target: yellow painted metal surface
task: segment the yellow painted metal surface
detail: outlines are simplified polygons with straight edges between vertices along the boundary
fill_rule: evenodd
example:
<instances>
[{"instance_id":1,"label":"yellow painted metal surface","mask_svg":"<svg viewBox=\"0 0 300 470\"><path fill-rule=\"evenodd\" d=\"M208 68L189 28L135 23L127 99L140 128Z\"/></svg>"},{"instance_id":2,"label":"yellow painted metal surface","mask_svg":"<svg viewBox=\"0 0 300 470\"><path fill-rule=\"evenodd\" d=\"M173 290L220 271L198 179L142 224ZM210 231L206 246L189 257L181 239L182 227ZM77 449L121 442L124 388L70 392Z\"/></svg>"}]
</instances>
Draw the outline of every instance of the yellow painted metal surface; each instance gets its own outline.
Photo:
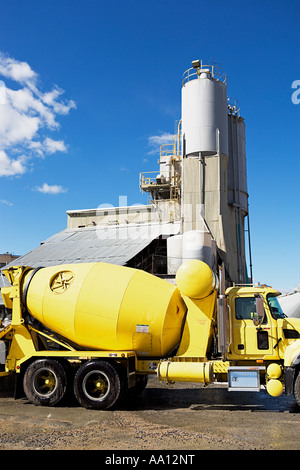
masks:
<instances>
[{"instance_id":1,"label":"yellow painted metal surface","mask_svg":"<svg viewBox=\"0 0 300 470\"><path fill-rule=\"evenodd\" d=\"M169 352L179 343L186 307L177 288L173 285L156 277L142 271L104 263L91 263L87 264L75 264L44 268L36 272L29 285L27 296L27 307L30 314L50 329L82 347L103 350L134 350L139 355L163 356Z\"/></svg>"},{"instance_id":2,"label":"yellow painted metal surface","mask_svg":"<svg viewBox=\"0 0 300 470\"><path fill-rule=\"evenodd\" d=\"M230 351L228 355L228 360L250 360L254 359L273 360L280 360L278 347L274 347L277 343L279 338L277 328L278 323L271 315L267 300L267 295L279 293L272 288L262 287L261 288L246 286L248 287L240 287L236 286L227 290L228 299L228 303L230 307L231 340ZM239 310L237 302L241 302L251 300L253 304L253 311L250 315L255 315L256 310L255 303L255 294L260 294L263 298L263 302L265 314L265 319L258 329L251 316L244 317ZM259 346L258 335L265 335L265 345Z\"/></svg>"},{"instance_id":3,"label":"yellow painted metal surface","mask_svg":"<svg viewBox=\"0 0 300 470\"><path fill-rule=\"evenodd\" d=\"M277 296L279 292L271 288L262 285L260 288L247 286L242 288L237 286L227 290L228 300L230 308L230 321L231 329L230 333L231 339L230 351L228 355L228 360L254 360L261 359L265 361L277 361L284 360L284 366L290 366L293 360L300 352L300 340L286 337L285 330L295 330L300 332L300 319L292 318L281 318L277 319L273 316L267 299L269 295L273 296ZM240 315L237 302L241 302L244 299L253 299L254 315L255 313L255 304L254 297L256 293L263 297L264 312L265 314L264 320L258 329L251 316L244 318ZM266 338L261 345L259 342L259 336Z\"/></svg>"},{"instance_id":4,"label":"yellow painted metal surface","mask_svg":"<svg viewBox=\"0 0 300 470\"><path fill-rule=\"evenodd\" d=\"M300 318L286 318L277 320L277 335L281 340L278 346L280 357L285 359L285 365L290 365L289 362L291 363L296 356L300 354L300 339L287 338L284 330L295 330L300 333Z\"/></svg>"},{"instance_id":5,"label":"yellow painted metal surface","mask_svg":"<svg viewBox=\"0 0 300 470\"><path fill-rule=\"evenodd\" d=\"M187 315L180 346L176 356L182 357L199 357L205 360L212 332L216 301L216 281L212 271L207 264L199 260L190 260L181 265L177 271L176 276L176 283L188 308Z\"/></svg>"},{"instance_id":6,"label":"yellow painted metal surface","mask_svg":"<svg viewBox=\"0 0 300 470\"><path fill-rule=\"evenodd\" d=\"M1 293L5 307L12 309L13 305L13 304L12 300L10 296L11 292L11 287L4 287L2 288L1 289Z\"/></svg>"},{"instance_id":7,"label":"yellow painted metal surface","mask_svg":"<svg viewBox=\"0 0 300 470\"><path fill-rule=\"evenodd\" d=\"M230 362L228 361L225 362L216 360L216 361L213 362L213 372L216 374L227 374L228 370L229 365L230 367Z\"/></svg>"},{"instance_id":8,"label":"yellow painted metal surface","mask_svg":"<svg viewBox=\"0 0 300 470\"><path fill-rule=\"evenodd\" d=\"M278 379L281 375L282 373L282 369L280 365L276 363L271 363L267 368L267 376L271 379Z\"/></svg>"},{"instance_id":9,"label":"yellow painted metal surface","mask_svg":"<svg viewBox=\"0 0 300 470\"><path fill-rule=\"evenodd\" d=\"M284 366L286 366L287 367L292 365L293 364L293 360L299 356L300 352L300 339L294 339L286 348L284 358Z\"/></svg>"},{"instance_id":10,"label":"yellow painted metal surface","mask_svg":"<svg viewBox=\"0 0 300 470\"><path fill-rule=\"evenodd\" d=\"M6 361L6 370L15 370L18 362L24 358L26 359L34 354L36 350L33 343L32 338L27 328L23 325L19 325L14 328L14 332L10 348L9 354Z\"/></svg>"},{"instance_id":11,"label":"yellow painted metal surface","mask_svg":"<svg viewBox=\"0 0 300 470\"><path fill-rule=\"evenodd\" d=\"M239 318L236 300L250 297L253 301L258 289L235 287L227 291L231 323L230 336L231 344L227 362L209 360L210 343L216 332L216 279L209 267L200 261L195 260L182 264L176 275L177 287L143 271L104 263L75 264L44 268L37 271L27 267L10 268L6 273L12 285L2 291L5 304L12 309L12 324L1 331L0 338L9 342L10 346L6 362L5 372L20 371L19 366L31 356L65 357L78 361L95 357L134 357L136 370L140 373L157 373L159 380L210 383L214 374L224 381L231 359L237 363L249 360L272 361L267 370L267 391L273 396L280 396L283 388L281 380L282 368L276 361L284 359L284 366L290 366L300 353L300 339L285 338L285 330L300 330L300 320L283 318L276 320L271 314L267 301L267 294L276 292L271 289L260 288L259 294L263 296L266 319L257 330L252 318ZM75 344L61 351L53 350L47 352L38 346L37 335L48 337L23 321L22 307L26 307L31 315L48 328ZM173 351L179 345L176 356L168 360L161 360ZM258 344L258 337L262 332L266 338L266 343Z\"/></svg>"},{"instance_id":12,"label":"yellow painted metal surface","mask_svg":"<svg viewBox=\"0 0 300 470\"><path fill-rule=\"evenodd\" d=\"M209 346L209 341L211 337L213 324L212 323L215 307L216 293L214 292L204 299L198 300L191 299L183 295L184 300L187 306L188 310L181 341L177 356L184 357L195 357L206 358L207 351Z\"/></svg>"},{"instance_id":13,"label":"yellow painted metal surface","mask_svg":"<svg viewBox=\"0 0 300 470\"><path fill-rule=\"evenodd\" d=\"M184 295L193 299L201 299L205 298L211 294L214 290L216 286L216 280L214 275L212 271L209 266L205 263L199 260L189 260L182 264L177 271L176 276L176 283L179 289Z\"/></svg>"},{"instance_id":14,"label":"yellow painted metal surface","mask_svg":"<svg viewBox=\"0 0 300 470\"><path fill-rule=\"evenodd\" d=\"M212 362L184 362L162 361L159 365L157 372L158 378L165 381L170 382L189 382L210 383L212 379Z\"/></svg>"},{"instance_id":15,"label":"yellow painted metal surface","mask_svg":"<svg viewBox=\"0 0 300 470\"><path fill-rule=\"evenodd\" d=\"M280 380L274 379L270 379L267 383L267 390L270 395L274 397L279 397L283 392L283 385Z\"/></svg>"}]
</instances>

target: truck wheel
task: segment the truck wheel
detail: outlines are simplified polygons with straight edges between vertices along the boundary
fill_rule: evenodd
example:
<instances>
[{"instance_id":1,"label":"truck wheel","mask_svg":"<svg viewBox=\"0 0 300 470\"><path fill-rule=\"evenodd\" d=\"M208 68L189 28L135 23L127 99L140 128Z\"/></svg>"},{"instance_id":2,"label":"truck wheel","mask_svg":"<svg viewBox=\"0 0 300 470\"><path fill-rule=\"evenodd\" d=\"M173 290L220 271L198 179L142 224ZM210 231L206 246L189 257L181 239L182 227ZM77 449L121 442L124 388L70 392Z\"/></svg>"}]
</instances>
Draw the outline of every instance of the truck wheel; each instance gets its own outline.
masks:
<instances>
[{"instance_id":1,"label":"truck wheel","mask_svg":"<svg viewBox=\"0 0 300 470\"><path fill-rule=\"evenodd\" d=\"M74 381L74 393L79 403L86 408L103 410L111 408L115 405L121 395L121 379L116 369L112 365L105 361L92 360L84 364L76 373Z\"/></svg>"},{"instance_id":2,"label":"truck wheel","mask_svg":"<svg viewBox=\"0 0 300 470\"><path fill-rule=\"evenodd\" d=\"M300 405L300 371L299 371L296 378L294 385L294 396L299 407Z\"/></svg>"},{"instance_id":3,"label":"truck wheel","mask_svg":"<svg viewBox=\"0 0 300 470\"><path fill-rule=\"evenodd\" d=\"M64 367L57 361L50 359L39 359L32 363L25 372L23 382L23 386L25 394L29 401L36 405L43 406L55 406L62 400L65 395L67 387L67 376Z\"/></svg>"}]
</instances>

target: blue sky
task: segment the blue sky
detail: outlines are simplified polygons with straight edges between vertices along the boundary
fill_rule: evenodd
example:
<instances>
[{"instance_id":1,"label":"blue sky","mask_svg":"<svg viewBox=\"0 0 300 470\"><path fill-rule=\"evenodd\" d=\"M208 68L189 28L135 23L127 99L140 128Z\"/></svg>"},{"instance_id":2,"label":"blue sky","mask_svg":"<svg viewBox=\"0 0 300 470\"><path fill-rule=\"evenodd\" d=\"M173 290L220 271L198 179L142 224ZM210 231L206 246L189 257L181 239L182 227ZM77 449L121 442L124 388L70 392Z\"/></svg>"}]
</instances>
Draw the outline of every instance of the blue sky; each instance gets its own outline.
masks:
<instances>
[{"instance_id":1,"label":"blue sky","mask_svg":"<svg viewBox=\"0 0 300 470\"><path fill-rule=\"evenodd\" d=\"M156 170L158 154L153 153L155 143L160 135L173 133L174 123L181 116L181 77L194 59L213 60L224 69L228 77L228 95L238 99L245 122L253 269L255 279L282 290L297 288L300 274L299 239L299 188L300 178L299 155L300 93L299 40L300 1L296 0L232 0L228 2L217 0L59 0L1 0L0 24L0 252L26 253L50 236L66 227L66 210L94 208L104 203L118 205L120 196L127 196L128 205L148 202L139 190L139 172Z\"/></svg>"}]
</instances>

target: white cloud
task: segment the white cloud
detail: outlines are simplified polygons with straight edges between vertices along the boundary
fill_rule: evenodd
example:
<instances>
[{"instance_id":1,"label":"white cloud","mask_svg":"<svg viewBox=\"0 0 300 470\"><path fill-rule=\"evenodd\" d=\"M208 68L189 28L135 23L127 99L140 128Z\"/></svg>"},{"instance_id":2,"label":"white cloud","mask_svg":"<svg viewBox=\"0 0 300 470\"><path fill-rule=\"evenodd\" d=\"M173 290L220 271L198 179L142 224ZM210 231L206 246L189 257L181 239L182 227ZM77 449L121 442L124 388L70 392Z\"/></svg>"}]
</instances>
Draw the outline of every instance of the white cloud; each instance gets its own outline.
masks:
<instances>
[{"instance_id":1,"label":"white cloud","mask_svg":"<svg viewBox=\"0 0 300 470\"><path fill-rule=\"evenodd\" d=\"M5 105L0 105L0 148L5 149L12 149L19 145L29 142L34 138L39 128L39 118L36 116L31 116L17 111L6 103Z\"/></svg>"},{"instance_id":2,"label":"white cloud","mask_svg":"<svg viewBox=\"0 0 300 470\"><path fill-rule=\"evenodd\" d=\"M13 203L7 200L1 199L0 198L0 203L8 206L13 206Z\"/></svg>"},{"instance_id":3,"label":"white cloud","mask_svg":"<svg viewBox=\"0 0 300 470\"><path fill-rule=\"evenodd\" d=\"M44 104L39 96L35 96L31 90L27 88L17 90L13 90L6 88L6 104L7 108L11 108L18 114L27 116L32 118L35 117L39 119L39 127L45 126L52 130L60 128L58 124L55 119L55 114L49 107Z\"/></svg>"},{"instance_id":4,"label":"white cloud","mask_svg":"<svg viewBox=\"0 0 300 470\"><path fill-rule=\"evenodd\" d=\"M66 152L67 150L67 148L64 142L65 141L56 141L48 137L43 141L45 151L50 154L52 154L58 151L62 152Z\"/></svg>"},{"instance_id":5,"label":"white cloud","mask_svg":"<svg viewBox=\"0 0 300 470\"><path fill-rule=\"evenodd\" d=\"M173 134L163 132L158 135L154 135L149 137L148 140L148 145L153 149L146 153L149 155L157 153L159 153L160 147L162 145L167 145L172 144L173 140Z\"/></svg>"},{"instance_id":6,"label":"white cloud","mask_svg":"<svg viewBox=\"0 0 300 470\"><path fill-rule=\"evenodd\" d=\"M173 134L168 133L164 132L159 135L150 136L148 140L150 145L160 145L168 143L172 143L173 138Z\"/></svg>"},{"instance_id":7,"label":"white cloud","mask_svg":"<svg viewBox=\"0 0 300 470\"><path fill-rule=\"evenodd\" d=\"M26 172L26 159L23 155L18 157L17 159L12 159L8 157L5 151L1 150L0 151L0 177L3 176L13 176L20 175Z\"/></svg>"},{"instance_id":8,"label":"white cloud","mask_svg":"<svg viewBox=\"0 0 300 470\"><path fill-rule=\"evenodd\" d=\"M6 89L5 84L1 79L0 81L0 105L6 103Z\"/></svg>"},{"instance_id":9,"label":"white cloud","mask_svg":"<svg viewBox=\"0 0 300 470\"><path fill-rule=\"evenodd\" d=\"M45 182L42 186L34 188L36 189L34 190L45 194L50 194L54 195L55 194L66 193L67 191L68 190L59 185L50 185L46 183Z\"/></svg>"},{"instance_id":10,"label":"white cloud","mask_svg":"<svg viewBox=\"0 0 300 470\"><path fill-rule=\"evenodd\" d=\"M7 78L11 79L18 82L24 82L29 81L36 82L37 75L26 62L20 62L8 57L1 53L0 56L0 74Z\"/></svg>"},{"instance_id":11,"label":"white cloud","mask_svg":"<svg viewBox=\"0 0 300 470\"><path fill-rule=\"evenodd\" d=\"M53 90L50 92L44 93L41 98L44 103L49 106L52 107L54 112L58 114L65 115L69 113L70 109L75 108L76 108L76 103L72 100L70 100L66 102L61 101L57 101L57 97L58 99L64 92L65 91L61 89L56 86L55 86Z\"/></svg>"},{"instance_id":12,"label":"white cloud","mask_svg":"<svg viewBox=\"0 0 300 470\"><path fill-rule=\"evenodd\" d=\"M67 115L71 109L76 108L74 100L61 100L64 91L56 86L50 91L44 92L40 91L37 85L38 79L37 73L33 71L28 63L18 61L5 55L0 52L0 77L15 82L13 88L9 88L9 84L1 79L0 122L0 176L10 176L24 174L30 160L35 157L43 157L58 152L67 152L67 146L63 140L56 140L48 136L49 131L58 131L61 125L57 120L58 115Z\"/></svg>"}]
</instances>

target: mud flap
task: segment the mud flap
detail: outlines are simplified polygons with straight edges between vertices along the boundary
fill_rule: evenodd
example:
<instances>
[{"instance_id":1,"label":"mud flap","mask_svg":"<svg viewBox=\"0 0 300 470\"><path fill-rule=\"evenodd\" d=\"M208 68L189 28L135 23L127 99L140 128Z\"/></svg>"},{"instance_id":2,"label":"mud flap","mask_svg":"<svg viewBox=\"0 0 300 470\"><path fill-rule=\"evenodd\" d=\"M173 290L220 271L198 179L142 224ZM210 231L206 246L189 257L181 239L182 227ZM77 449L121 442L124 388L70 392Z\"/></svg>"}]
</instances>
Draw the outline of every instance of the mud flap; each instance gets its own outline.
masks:
<instances>
[{"instance_id":1,"label":"mud flap","mask_svg":"<svg viewBox=\"0 0 300 470\"><path fill-rule=\"evenodd\" d=\"M14 388L14 399L17 399L25 397L25 393L23 387L23 373L18 373L14 375L15 379Z\"/></svg>"},{"instance_id":2,"label":"mud flap","mask_svg":"<svg viewBox=\"0 0 300 470\"><path fill-rule=\"evenodd\" d=\"M285 395L289 395L293 393L294 384L295 376L296 369L293 367L286 367L284 368L285 388Z\"/></svg>"}]
</instances>

